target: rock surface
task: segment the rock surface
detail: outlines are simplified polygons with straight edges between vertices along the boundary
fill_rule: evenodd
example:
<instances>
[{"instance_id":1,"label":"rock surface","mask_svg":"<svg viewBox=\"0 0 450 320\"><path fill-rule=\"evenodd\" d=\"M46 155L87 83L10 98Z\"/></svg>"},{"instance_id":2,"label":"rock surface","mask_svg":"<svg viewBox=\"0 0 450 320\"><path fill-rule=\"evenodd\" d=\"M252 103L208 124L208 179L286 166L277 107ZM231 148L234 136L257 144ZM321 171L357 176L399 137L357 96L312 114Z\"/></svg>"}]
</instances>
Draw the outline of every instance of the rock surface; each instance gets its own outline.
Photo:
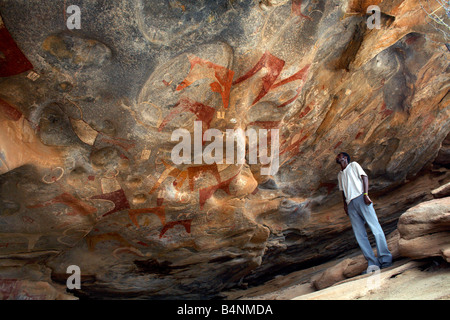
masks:
<instances>
[{"instance_id":1,"label":"rock surface","mask_svg":"<svg viewBox=\"0 0 450 320\"><path fill-rule=\"evenodd\" d=\"M443 185L440 187L436 189L431 192L434 198L438 198L449 197L450 195L450 183L446 183L448 184Z\"/></svg>"},{"instance_id":2,"label":"rock surface","mask_svg":"<svg viewBox=\"0 0 450 320\"><path fill-rule=\"evenodd\" d=\"M340 262L334 266L327 269L323 272L311 278L311 284L315 290L321 290L342 281L362 274L362 272L367 270L368 266L367 261L362 254L352 258L347 258ZM399 234L396 229L387 239L388 247L394 260L400 257L398 248L399 244ZM376 255L376 250L374 250L374 251Z\"/></svg>"},{"instance_id":3,"label":"rock surface","mask_svg":"<svg viewBox=\"0 0 450 320\"><path fill-rule=\"evenodd\" d=\"M449 197L437 200L432 200L421 203L409 209L399 217L398 228L387 237L387 243L393 257L393 266L379 270L372 270L371 274L361 275L367 268L367 262L359 249L354 250L343 257L329 262L281 276L255 287L231 290L223 293L227 300L285 300L289 299L302 300L329 300L380 299L392 299L396 300L409 299L417 300L448 299L450 295L449 281L450 277L448 238L449 232L448 221ZM410 259L420 259L414 262ZM444 258L440 260L435 257Z\"/></svg>"},{"instance_id":4,"label":"rock surface","mask_svg":"<svg viewBox=\"0 0 450 320\"><path fill-rule=\"evenodd\" d=\"M407 211L399 218L398 229L400 234L399 249L401 255L417 259L436 256L441 256L450 263L450 197L446 197L439 199L433 200L422 203L417 206L412 208Z\"/></svg>"},{"instance_id":5,"label":"rock surface","mask_svg":"<svg viewBox=\"0 0 450 320\"><path fill-rule=\"evenodd\" d=\"M376 275L369 275L361 276L338 283L336 285L320 291L303 294L292 299L296 300L448 300L450 296L450 288L447 284L450 277L448 265L430 264L417 261L410 261L393 267Z\"/></svg>"},{"instance_id":6,"label":"rock surface","mask_svg":"<svg viewBox=\"0 0 450 320\"><path fill-rule=\"evenodd\" d=\"M78 4L81 10L81 29L68 30L66 23L70 15L65 1L0 1L0 263L11 271L0 270L2 297L23 297L17 287L43 288L41 298L63 298L68 266L77 264L81 271L81 289L70 292L80 298L211 298L236 285L256 285L275 276L323 263L357 247L343 207L337 181L336 153L346 151L369 173L371 198L386 233L392 233L401 214L419 202L433 199L431 191L449 182L448 140L450 130L449 87L449 53L441 34L432 27L417 0L376 1L382 12L381 29L370 29L366 26L368 1L251 1L84 1ZM174 130L183 128L194 135L194 121L200 121L204 130L251 129L279 129L279 170L270 175L261 174L266 165L246 160L244 164L175 164L170 155L177 142L170 139ZM17 259L46 270L43 276L31 278L21 273Z\"/></svg>"}]
</instances>

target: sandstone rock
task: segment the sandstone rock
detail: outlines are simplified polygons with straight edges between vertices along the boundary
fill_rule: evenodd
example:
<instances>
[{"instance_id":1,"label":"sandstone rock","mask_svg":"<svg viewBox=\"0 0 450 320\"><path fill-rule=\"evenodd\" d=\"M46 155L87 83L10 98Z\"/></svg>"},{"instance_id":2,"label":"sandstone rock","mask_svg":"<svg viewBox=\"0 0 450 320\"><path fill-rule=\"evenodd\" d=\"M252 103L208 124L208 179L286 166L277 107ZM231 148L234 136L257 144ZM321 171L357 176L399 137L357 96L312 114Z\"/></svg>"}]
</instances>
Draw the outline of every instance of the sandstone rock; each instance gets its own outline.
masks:
<instances>
[{"instance_id":1,"label":"sandstone rock","mask_svg":"<svg viewBox=\"0 0 450 320\"><path fill-rule=\"evenodd\" d=\"M34 131L32 125L26 120L24 115L8 102L0 99L0 105L1 109L0 116L0 123L2 124L0 129L1 145L1 160L0 173L5 173L28 164L43 167L62 167L64 163L63 159L65 155L64 151L55 147L46 145L39 138Z\"/></svg>"},{"instance_id":2,"label":"sandstone rock","mask_svg":"<svg viewBox=\"0 0 450 320\"><path fill-rule=\"evenodd\" d=\"M443 264L441 269L433 270L429 262L423 261L412 261L405 259L387 270L383 271L379 274L359 276L351 279L347 279L331 287L319 291L303 294L301 291L293 300L446 300L450 292L448 286L442 284L447 283L449 269L447 264ZM271 296L278 296L275 293Z\"/></svg>"},{"instance_id":3,"label":"sandstone rock","mask_svg":"<svg viewBox=\"0 0 450 320\"><path fill-rule=\"evenodd\" d=\"M328 287L347 278L344 275L345 270L349 267L349 265L354 263L355 261L351 259L346 259L334 266L335 267L330 268L323 273L319 277L313 278L311 282L313 286L314 286L316 290L320 290ZM362 263L365 262L360 259Z\"/></svg>"},{"instance_id":4,"label":"sandstone rock","mask_svg":"<svg viewBox=\"0 0 450 320\"><path fill-rule=\"evenodd\" d=\"M91 39L86 39L69 34L60 33L62 34L50 35L43 41L42 46L43 50L47 52L61 63L65 67L76 69L80 67L100 66L104 64L107 60L111 58L111 50L106 46L98 41Z\"/></svg>"},{"instance_id":5,"label":"sandstone rock","mask_svg":"<svg viewBox=\"0 0 450 320\"><path fill-rule=\"evenodd\" d=\"M450 163L450 135L448 135L444 141L443 140L442 145L436 158L434 161L434 163L441 165L447 165L447 167Z\"/></svg>"},{"instance_id":6,"label":"sandstone rock","mask_svg":"<svg viewBox=\"0 0 450 320\"><path fill-rule=\"evenodd\" d=\"M46 256L54 256L57 252L42 252L35 254L20 254L0 257L0 272L1 276L0 283L0 300L74 300L78 298L66 293L66 287L53 282L50 278L51 274L51 270L43 266L38 263L39 259Z\"/></svg>"},{"instance_id":7,"label":"sandstone rock","mask_svg":"<svg viewBox=\"0 0 450 320\"><path fill-rule=\"evenodd\" d=\"M325 288L329 287L337 283L346 279L354 277L361 274L365 270L367 269L367 261L363 255L359 255L353 258L347 258L334 266L329 268L321 274L315 276L311 279L311 283L316 290L321 290ZM399 239L399 232L396 230L390 234L387 238L388 247L394 259L399 257L398 245ZM376 255L376 250L374 250L374 251Z\"/></svg>"},{"instance_id":8,"label":"sandstone rock","mask_svg":"<svg viewBox=\"0 0 450 320\"><path fill-rule=\"evenodd\" d=\"M450 226L450 197L424 202L407 210L399 219L398 228L401 238L407 240L416 238L424 235L447 231Z\"/></svg>"},{"instance_id":9,"label":"sandstone rock","mask_svg":"<svg viewBox=\"0 0 450 320\"><path fill-rule=\"evenodd\" d=\"M441 198L450 196L450 182L446 184L445 184L438 188L431 191L432 194L434 198Z\"/></svg>"},{"instance_id":10,"label":"sandstone rock","mask_svg":"<svg viewBox=\"0 0 450 320\"><path fill-rule=\"evenodd\" d=\"M46 281L35 281L11 279L0 279L0 299L3 300L76 300L76 298L72 296L68 295L64 293L65 288L56 289Z\"/></svg>"},{"instance_id":11,"label":"sandstone rock","mask_svg":"<svg viewBox=\"0 0 450 320\"><path fill-rule=\"evenodd\" d=\"M399 240L400 253L404 256L416 259L421 259L429 257L437 256L441 256L449 262L449 251L448 253L450 239L449 232L442 232L440 233L435 233L428 235L423 235L423 236L408 240L402 239Z\"/></svg>"},{"instance_id":12,"label":"sandstone rock","mask_svg":"<svg viewBox=\"0 0 450 320\"><path fill-rule=\"evenodd\" d=\"M448 260L448 245L450 241L450 197L433 200L422 203L408 210L399 218L398 227L400 234L399 247L400 255L408 257L418 259L435 256L441 256Z\"/></svg>"}]
</instances>

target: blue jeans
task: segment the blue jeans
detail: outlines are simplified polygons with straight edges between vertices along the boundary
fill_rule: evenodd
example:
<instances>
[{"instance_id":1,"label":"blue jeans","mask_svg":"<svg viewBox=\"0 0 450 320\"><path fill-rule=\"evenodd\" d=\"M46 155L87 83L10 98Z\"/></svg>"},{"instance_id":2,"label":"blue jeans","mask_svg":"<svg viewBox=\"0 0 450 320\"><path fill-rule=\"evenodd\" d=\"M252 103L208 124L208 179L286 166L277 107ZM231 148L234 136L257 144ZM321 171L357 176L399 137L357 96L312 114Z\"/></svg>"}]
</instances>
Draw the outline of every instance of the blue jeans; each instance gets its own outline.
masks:
<instances>
[{"instance_id":1,"label":"blue jeans","mask_svg":"<svg viewBox=\"0 0 450 320\"><path fill-rule=\"evenodd\" d=\"M385 236L377 218L376 213L373 207L373 204L367 205L364 201L364 195L360 195L348 204L348 213L356 239L367 261L369 266L374 265L380 267L389 266L392 262L392 256L388 248ZM375 257L368 238L365 226L366 222L373 233L376 243L378 258Z\"/></svg>"}]
</instances>

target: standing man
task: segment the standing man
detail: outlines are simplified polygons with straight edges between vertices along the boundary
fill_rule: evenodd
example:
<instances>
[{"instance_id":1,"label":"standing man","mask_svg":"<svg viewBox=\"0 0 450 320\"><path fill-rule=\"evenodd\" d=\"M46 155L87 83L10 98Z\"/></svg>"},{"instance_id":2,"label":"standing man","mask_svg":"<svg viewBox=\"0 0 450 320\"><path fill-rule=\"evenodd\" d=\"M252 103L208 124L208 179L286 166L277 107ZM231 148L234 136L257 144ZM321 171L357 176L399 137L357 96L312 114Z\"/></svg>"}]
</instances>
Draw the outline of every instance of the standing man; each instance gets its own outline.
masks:
<instances>
[{"instance_id":1,"label":"standing man","mask_svg":"<svg viewBox=\"0 0 450 320\"><path fill-rule=\"evenodd\" d=\"M368 269L372 266L376 266L380 268L385 268L392 265L392 256L388 248L385 236L377 218L372 201L368 195L369 184L367 175L362 168L357 162L351 162L350 157L347 153L343 152L337 155L336 159L336 163L341 165L341 170L338 175L339 189L342 191L344 203L344 210L350 219L355 237L368 263ZM375 238L378 255L378 258L375 257L368 238L365 227L365 223L368 224Z\"/></svg>"}]
</instances>

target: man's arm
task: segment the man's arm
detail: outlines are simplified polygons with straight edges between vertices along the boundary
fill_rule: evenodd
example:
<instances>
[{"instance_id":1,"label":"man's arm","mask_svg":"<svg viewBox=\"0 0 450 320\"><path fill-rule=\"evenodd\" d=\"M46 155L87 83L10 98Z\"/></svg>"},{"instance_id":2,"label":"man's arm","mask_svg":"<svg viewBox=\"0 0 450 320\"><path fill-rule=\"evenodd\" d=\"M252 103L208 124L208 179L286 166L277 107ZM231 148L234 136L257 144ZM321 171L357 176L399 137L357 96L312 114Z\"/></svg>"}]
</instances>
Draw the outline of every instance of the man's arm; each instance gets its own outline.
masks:
<instances>
[{"instance_id":1,"label":"man's arm","mask_svg":"<svg viewBox=\"0 0 450 320\"><path fill-rule=\"evenodd\" d=\"M347 215L348 215L348 208L346 200L345 194L342 190L342 194L344 203L344 209Z\"/></svg>"},{"instance_id":2,"label":"man's arm","mask_svg":"<svg viewBox=\"0 0 450 320\"><path fill-rule=\"evenodd\" d=\"M368 177L365 175L361 175L361 177L363 182L364 202L367 204L365 205L369 205L374 202L369 198L368 193L369 186Z\"/></svg>"}]
</instances>

